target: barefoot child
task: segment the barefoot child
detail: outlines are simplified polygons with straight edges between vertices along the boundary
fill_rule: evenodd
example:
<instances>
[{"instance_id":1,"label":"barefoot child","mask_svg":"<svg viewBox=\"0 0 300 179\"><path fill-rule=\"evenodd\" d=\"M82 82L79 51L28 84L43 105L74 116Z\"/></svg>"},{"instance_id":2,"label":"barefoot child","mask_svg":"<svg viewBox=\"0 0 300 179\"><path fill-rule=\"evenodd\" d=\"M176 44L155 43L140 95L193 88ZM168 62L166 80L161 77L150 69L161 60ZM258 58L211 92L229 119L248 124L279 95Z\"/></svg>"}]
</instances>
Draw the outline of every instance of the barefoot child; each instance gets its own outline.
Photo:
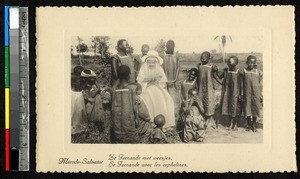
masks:
<instances>
[{"instance_id":1,"label":"barefoot child","mask_svg":"<svg viewBox=\"0 0 300 179\"><path fill-rule=\"evenodd\" d=\"M236 126L238 122L238 116L240 109L238 100L240 99L241 91L241 72L235 67L238 63L238 58L235 56L230 56L227 63L228 67L223 70L221 74L217 73L219 78L222 79L223 77L222 90L222 94L221 105L222 115L225 115L229 117L229 120L227 128L229 130L237 130Z\"/></svg>"},{"instance_id":2,"label":"barefoot child","mask_svg":"<svg viewBox=\"0 0 300 179\"><path fill-rule=\"evenodd\" d=\"M242 85L243 89L244 109L245 116L247 121L247 125L248 125L246 130L249 131L250 129L254 132L256 132L256 123L257 119L260 115L260 111L262 98L262 73L261 71L257 69L257 60L255 56L251 55L247 57L247 68L244 69L243 74L243 81Z\"/></svg>"},{"instance_id":3,"label":"barefoot child","mask_svg":"<svg viewBox=\"0 0 300 179\"><path fill-rule=\"evenodd\" d=\"M217 128L217 124L214 120L213 116L215 112L215 90L213 82L214 73L217 71L217 67L213 65L212 66L209 62L211 58L211 54L206 51L201 54L201 63L198 67L199 72L198 79L198 92L200 100L201 101L203 105L205 118L207 127Z\"/></svg>"}]
</instances>

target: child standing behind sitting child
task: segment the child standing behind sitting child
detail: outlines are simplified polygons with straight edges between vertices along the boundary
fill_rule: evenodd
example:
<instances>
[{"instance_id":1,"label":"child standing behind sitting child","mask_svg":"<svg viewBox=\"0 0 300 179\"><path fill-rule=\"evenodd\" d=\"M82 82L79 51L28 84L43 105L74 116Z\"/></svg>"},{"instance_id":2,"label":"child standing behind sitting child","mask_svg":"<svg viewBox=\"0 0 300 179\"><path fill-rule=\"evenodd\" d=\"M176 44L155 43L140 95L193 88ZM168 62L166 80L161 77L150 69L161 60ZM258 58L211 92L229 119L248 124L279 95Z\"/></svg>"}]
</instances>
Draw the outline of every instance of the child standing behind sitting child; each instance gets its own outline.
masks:
<instances>
[{"instance_id":1,"label":"child standing behind sitting child","mask_svg":"<svg viewBox=\"0 0 300 179\"><path fill-rule=\"evenodd\" d=\"M188 78L183 81L181 85L180 91L180 95L183 106L184 104L184 100L185 102L188 98L188 93L190 89L197 89L197 82L198 70L195 68L191 68L193 69L190 69L188 74Z\"/></svg>"},{"instance_id":2,"label":"child standing behind sitting child","mask_svg":"<svg viewBox=\"0 0 300 179\"><path fill-rule=\"evenodd\" d=\"M238 63L238 58L235 56L231 56L228 60L227 64L229 68L225 68L221 74L218 74L218 76L221 80L223 77L222 90L222 94L221 105L222 115L225 115L229 117L229 122L227 128L229 130L237 130L236 126L238 122L238 117L240 110L239 101L241 98L241 72L235 67Z\"/></svg>"},{"instance_id":3,"label":"child standing behind sitting child","mask_svg":"<svg viewBox=\"0 0 300 179\"><path fill-rule=\"evenodd\" d=\"M242 79L244 106L244 111L247 122L247 129L245 130L249 131L250 129L254 132L256 132L256 123L257 119L260 115L261 104L262 100L262 73L261 71L257 69L257 60L255 56L251 55L247 57L247 68L244 69L243 74L243 81Z\"/></svg>"},{"instance_id":4,"label":"child standing behind sitting child","mask_svg":"<svg viewBox=\"0 0 300 179\"><path fill-rule=\"evenodd\" d=\"M214 65L210 65L211 54L206 51L202 53L200 58L201 62L201 63L198 67L199 72L198 79L198 92L200 100L201 101L203 105L206 124L207 127L217 128L217 124L214 119L213 116L215 112L215 90L213 80L214 74L217 70L217 67Z\"/></svg>"}]
</instances>

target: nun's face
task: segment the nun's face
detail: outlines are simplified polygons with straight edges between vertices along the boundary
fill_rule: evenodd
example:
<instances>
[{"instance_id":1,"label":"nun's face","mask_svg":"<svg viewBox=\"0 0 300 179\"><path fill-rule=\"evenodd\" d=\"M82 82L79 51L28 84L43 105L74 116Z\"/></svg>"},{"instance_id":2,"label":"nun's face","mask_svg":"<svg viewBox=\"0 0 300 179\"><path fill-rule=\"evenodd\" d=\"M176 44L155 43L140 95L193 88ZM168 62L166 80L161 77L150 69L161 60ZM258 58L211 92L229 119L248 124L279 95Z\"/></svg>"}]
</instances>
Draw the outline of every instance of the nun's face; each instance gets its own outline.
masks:
<instances>
[{"instance_id":1,"label":"nun's face","mask_svg":"<svg viewBox=\"0 0 300 179\"><path fill-rule=\"evenodd\" d=\"M149 57L148 59L147 57L147 64L149 69L154 69L156 66L157 62L157 58L153 57Z\"/></svg>"}]
</instances>

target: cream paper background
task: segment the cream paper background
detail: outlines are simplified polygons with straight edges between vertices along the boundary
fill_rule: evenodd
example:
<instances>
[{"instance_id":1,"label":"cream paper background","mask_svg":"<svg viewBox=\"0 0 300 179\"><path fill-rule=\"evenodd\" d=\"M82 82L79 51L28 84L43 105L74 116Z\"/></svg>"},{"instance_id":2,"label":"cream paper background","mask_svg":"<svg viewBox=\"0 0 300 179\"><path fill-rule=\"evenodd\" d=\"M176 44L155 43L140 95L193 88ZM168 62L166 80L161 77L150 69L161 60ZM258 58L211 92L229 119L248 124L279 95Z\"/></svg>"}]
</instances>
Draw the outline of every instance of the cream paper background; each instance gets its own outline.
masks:
<instances>
[{"instance_id":1,"label":"cream paper background","mask_svg":"<svg viewBox=\"0 0 300 179\"><path fill-rule=\"evenodd\" d=\"M294 54L295 35L294 28L294 8L290 6L256 6L212 7L176 7L116 8L44 7L37 8L36 14L37 30L37 77L36 81L37 105L37 142L36 159L38 172L83 172L87 171L92 172L152 172L190 171L199 172L243 172L296 171L295 140L295 103ZM201 36L225 34L248 38L254 35L259 35L263 37L264 48L263 52L264 94L264 115L263 143L255 144L174 144L160 145L138 144L71 144L70 65L70 43L72 36L106 35L113 36L143 36L170 35L175 36L195 36L195 43L201 43ZM109 154L125 154L129 156L170 156L173 162L185 163L187 167L175 167L171 168L155 167L130 167L124 168L108 167ZM101 165L81 164L58 164L58 159L62 157L73 160L85 158L104 161Z\"/></svg>"}]
</instances>

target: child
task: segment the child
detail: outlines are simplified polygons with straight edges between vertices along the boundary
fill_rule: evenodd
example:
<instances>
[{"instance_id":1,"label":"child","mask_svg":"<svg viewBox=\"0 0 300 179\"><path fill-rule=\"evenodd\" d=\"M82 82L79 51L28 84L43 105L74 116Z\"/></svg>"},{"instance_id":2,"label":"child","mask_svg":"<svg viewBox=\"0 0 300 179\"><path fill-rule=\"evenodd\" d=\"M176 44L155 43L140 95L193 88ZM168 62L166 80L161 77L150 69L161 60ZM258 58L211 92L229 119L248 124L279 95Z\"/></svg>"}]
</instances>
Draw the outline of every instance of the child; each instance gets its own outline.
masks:
<instances>
[{"instance_id":1,"label":"child","mask_svg":"<svg viewBox=\"0 0 300 179\"><path fill-rule=\"evenodd\" d=\"M88 122L94 123L94 125L99 132L103 132L103 124L105 116L103 107L103 103L98 86L96 84L96 75L94 71L90 70L82 70L81 75L83 83L83 88L82 92L85 102L87 116Z\"/></svg>"},{"instance_id":2,"label":"child","mask_svg":"<svg viewBox=\"0 0 300 179\"><path fill-rule=\"evenodd\" d=\"M157 144L168 143L169 143L169 141L166 135L163 131L163 127L165 124L166 123L165 118L164 116L160 114L161 115L157 115L154 119L154 123L156 126L152 132L149 139L151 143Z\"/></svg>"},{"instance_id":3,"label":"child","mask_svg":"<svg viewBox=\"0 0 300 179\"><path fill-rule=\"evenodd\" d=\"M82 66L76 66L75 68L74 66L73 73L71 75L71 87L72 91L81 91L82 89L82 83L81 74L84 69Z\"/></svg>"},{"instance_id":4,"label":"child","mask_svg":"<svg viewBox=\"0 0 300 179\"><path fill-rule=\"evenodd\" d=\"M130 77L131 72L129 67L125 65L120 65L117 70L118 78L119 79L114 85L112 89L112 142L117 143L138 143L139 141L138 131L136 127L137 125L137 112L135 107L136 99L136 94L137 96L136 90L137 86L135 84L129 83Z\"/></svg>"},{"instance_id":5,"label":"child","mask_svg":"<svg viewBox=\"0 0 300 179\"><path fill-rule=\"evenodd\" d=\"M141 142L142 143L148 142L148 139L150 134L154 127L153 128L153 123L149 121L151 120L149 112L145 103L141 97L139 96L142 92L142 87L141 85L137 83L136 86L136 95L137 93L136 100L135 109L136 113L138 116L137 123L136 125Z\"/></svg>"},{"instance_id":6,"label":"child","mask_svg":"<svg viewBox=\"0 0 300 179\"><path fill-rule=\"evenodd\" d=\"M195 68L191 68L193 69L190 69L188 74L188 78L186 79L182 82L180 91L181 99L182 102L186 101L188 98L188 93L190 89L197 89L197 82L196 82L198 74L198 70Z\"/></svg>"},{"instance_id":7,"label":"child","mask_svg":"<svg viewBox=\"0 0 300 179\"><path fill-rule=\"evenodd\" d=\"M71 74L71 90L72 88L71 95L71 122L72 130L71 128L72 134L76 134L80 133L83 129L83 126L86 124L87 120L87 115L86 111L85 102L82 91L82 85L81 72L85 69L81 66L78 66L74 68L74 73Z\"/></svg>"},{"instance_id":8,"label":"child","mask_svg":"<svg viewBox=\"0 0 300 179\"><path fill-rule=\"evenodd\" d=\"M238 119L237 115L239 115L240 110L239 105L238 103L241 96L241 85L240 87L241 81L241 72L236 67L238 63L238 58L235 56L230 56L227 63L228 67L229 68L225 68L221 74L218 74L218 76L221 80L223 78L222 96L221 105L222 115L230 116L229 117L229 123L227 127L228 130L236 130L238 129L234 126L238 123Z\"/></svg>"},{"instance_id":9,"label":"child","mask_svg":"<svg viewBox=\"0 0 300 179\"><path fill-rule=\"evenodd\" d=\"M247 122L247 129L245 130L249 131L250 129L254 132L256 132L256 123L257 117L261 116L260 115L260 111L262 98L262 73L261 71L257 69L257 60L255 56L251 55L247 57L247 68L244 69L242 82L244 105L244 111Z\"/></svg>"},{"instance_id":10,"label":"child","mask_svg":"<svg viewBox=\"0 0 300 179\"><path fill-rule=\"evenodd\" d=\"M201 54L201 64L199 64L198 68L199 72L198 77L198 92L200 100L201 101L203 105L206 124L207 128L208 127L209 123L213 129L214 127L214 129L218 127L216 122L215 122L213 117L215 110L215 90L213 82L214 73L217 71L217 67L209 64L209 60L211 59L211 54L206 51Z\"/></svg>"},{"instance_id":11,"label":"child","mask_svg":"<svg viewBox=\"0 0 300 179\"><path fill-rule=\"evenodd\" d=\"M186 100L186 104L184 108L184 125L183 142L189 143L187 142L192 141L202 142L204 138L204 123L205 123L203 118L199 111L203 112L203 107L201 103L201 101L199 101L198 93L197 89L191 88L188 92L188 99Z\"/></svg>"}]
</instances>

